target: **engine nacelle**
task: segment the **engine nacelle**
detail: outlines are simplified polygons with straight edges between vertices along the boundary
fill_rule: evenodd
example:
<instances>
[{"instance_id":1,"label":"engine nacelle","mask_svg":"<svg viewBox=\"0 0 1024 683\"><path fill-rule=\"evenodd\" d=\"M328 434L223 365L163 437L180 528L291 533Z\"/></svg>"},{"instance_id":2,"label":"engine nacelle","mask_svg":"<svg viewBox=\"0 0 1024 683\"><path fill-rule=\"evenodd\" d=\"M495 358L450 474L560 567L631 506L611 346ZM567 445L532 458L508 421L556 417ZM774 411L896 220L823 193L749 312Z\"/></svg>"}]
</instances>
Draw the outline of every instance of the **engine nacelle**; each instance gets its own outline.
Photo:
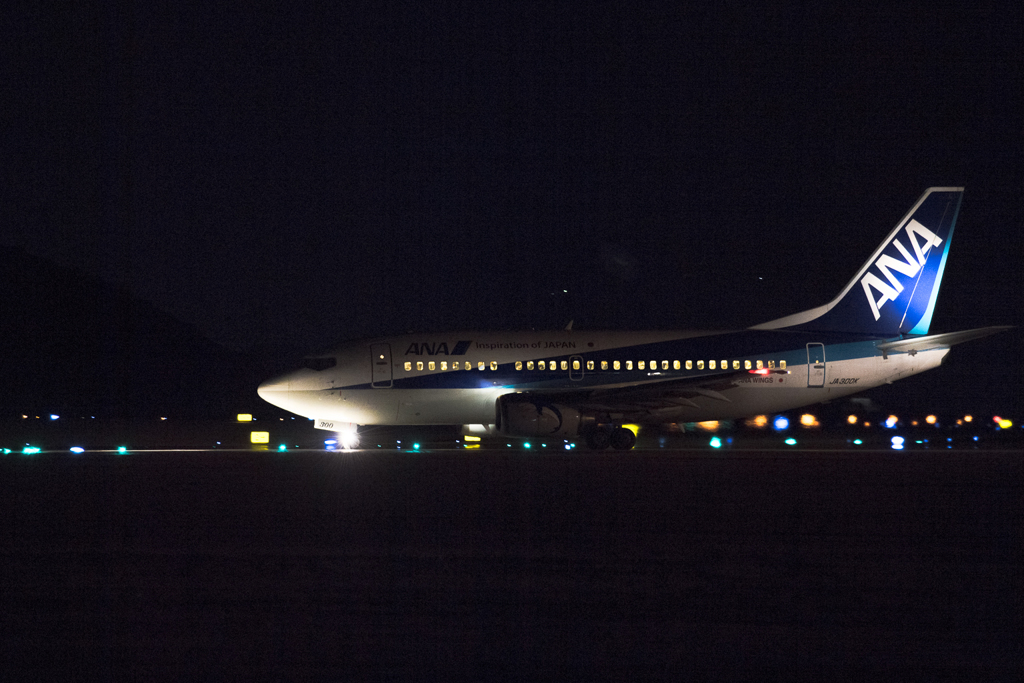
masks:
<instances>
[{"instance_id":1,"label":"engine nacelle","mask_svg":"<svg viewBox=\"0 0 1024 683\"><path fill-rule=\"evenodd\" d=\"M570 407L543 402L535 396L529 397L513 394L497 398L497 427L500 434L513 437L564 437L571 438L579 435L583 417L579 411Z\"/></svg>"}]
</instances>

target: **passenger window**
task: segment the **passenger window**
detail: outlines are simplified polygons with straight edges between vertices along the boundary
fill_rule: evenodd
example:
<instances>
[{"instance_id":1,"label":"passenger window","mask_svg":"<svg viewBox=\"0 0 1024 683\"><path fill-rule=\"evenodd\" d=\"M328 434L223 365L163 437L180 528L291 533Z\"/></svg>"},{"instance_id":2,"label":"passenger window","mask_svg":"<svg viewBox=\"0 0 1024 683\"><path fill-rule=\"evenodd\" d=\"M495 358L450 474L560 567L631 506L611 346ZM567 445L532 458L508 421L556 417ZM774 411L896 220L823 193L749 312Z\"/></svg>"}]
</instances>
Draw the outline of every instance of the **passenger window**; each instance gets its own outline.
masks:
<instances>
[{"instance_id":1,"label":"passenger window","mask_svg":"<svg viewBox=\"0 0 1024 683\"><path fill-rule=\"evenodd\" d=\"M658 369L658 365L656 360L651 360L649 366L651 370L656 370Z\"/></svg>"},{"instance_id":2,"label":"passenger window","mask_svg":"<svg viewBox=\"0 0 1024 683\"><path fill-rule=\"evenodd\" d=\"M581 365L579 360L578 359L574 359L572 363L574 371L575 370L579 370L581 369Z\"/></svg>"},{"instance_id":3,"label":"passenger window","mask_svg":"<svg viewBox=\"0 0 1024 683\"><path fill-rule=\"evenodd\" d=\"M780 369L786 369L786 362L785 360L781 360L780 363Z\"/></svg>"},{"instance_id":4,"label":"passenger window","mask_svg":"<svg viewBox=\"0 0 1024 683\"><path fill-rule=\"evenodd\" d=\"M768 368L770 369L774 369L775 367L775 361L773 360L769 360L768 363Z\"/></svg>"},{"instance_id":5,"label":"passenger window","mask_svg":"<svg viewBox=\"0 0 1024 683\"><path fill-rule=\"evenodd\" d=\"M681 369L681 365L679 360L674 360L673 363L673 369L675 370L679 370Z\"/></svg>"},{"instance_id":6,"label":"passenger window","mask_svg":"<svg viewBox=\"0 0 1024 683\"><path fill-rule=\"evenodd\" d=\"M586 369L589 371L593 371L595 368L595 362L592 360L588 360L586 365Z\"/></svg>"},{"instance_id":7,"label":"passenger window","mask_svg":"<svg viewBox=\"0 0 1024 683\"><path fill-rule=\"evenodd\" d=\"M621 366L621 362L619 360L615 360L613 363L613 369L616 370L620 370Z\"/></svg>"},{"instance_id":8,"label":"passenger window","mask_svg":"<svg viewBox=\"0 0 1024 683\"><path fill-rule=\"evenodd\" d=\"M490 368L492 371L496 371L498 367L498 366L497 362L492 360L490 363Z\"/></svg>"},{"instance_id":9,"label":"passenger window","mask_svg":"<svg viewBox=\"0 0 1024 683\"><path fill-rule=\"evenodd\" d=\"M728 369L728 361L726 360L722 360L720 366L722 370Z\"/></svg>"},{"instance_id":10,"label":"passenger window","mask_svg":"<svg viewBox=\"0 0 1024 683\"><path fill-rule=\"evenodd\" d=\"M601 370L608 370L609 366L608 361L602 360L600 366Z\"/></svg>"},{"instance_id":11,"label":"passenger window","mask_svg":"<svg viewBox=\"0 0 1024 683\"><path fill-rule=\"evenodd\" d=\"M521 371L523 369L523 365L522 361L517 361L515 364L515 368L517 371Z\"/></svg>"},{"instance_id":12,"label":"passenger window","mask_svg":"<svg viewBox=\"0 0 1024 683\"><path fill-rule=\"evenodd\" d=\"M642 361L638 361L637 366L638 370L644 370L645 368L645 361L640 360Z\"/></svg>"},{"instance_id":13,"label":"passenger window","mask_svg":"<svg viewBox=\"0 0 1024 683\"><path fill-rule=\"evenodd\" d=\"M740 361L738 360L734 360L732 366L734 371L735 370L739 370L740 368Z\"/></svg>"},{"instance_id":14,"label":"passenger window","mask_svg":"<svg viewBox=\"0 0 1024 683\"><path fill-rule=\"evenodd\" d=\"M448 368L448 362L446 361L441 361L440 364L440 370L445 372Z\"/></svg>"},{"instance_id":15,"label":"passenger window","mask_svg":"<svg viewBox=\"0 0 1024 683\"><path fill-rule=\"evenodd\" d=\"M568 363L566 360L562 360L560 364L563 371L568 370Z\"/></svg>"},{"instance_id":16,"label":"passenger window","mask_svg":"<svg viewBox=\"0 0 1024 683\"><path fill-rule=\"evenodd\" d=\"M633 361L631 360L627 360L625 369L628 370L632 370L633 368Z\"/></svg>"},{"instance_id":17,"label":"passenger window","mask_svg":"<svg viewBox=\"0 0 1024 683\"><path fill-rule=\"evenodd\" d=\"M716 369L716 362L715 360L711 360L710 362L709 360L709 369L713 370Z\"/></svg>"},{"instance_id":18,"label":"passenger window","mask_svg":"<svg viewBox=\"0 0 1024 683\"><path fill-rule=\"evenodd\" d=\"M534 370L534 362L532 361L527 361L527 370L531 370L530 371Z\"/></svg>"},{"instance_id":19,"label":"passenger window","mask_svg":"<svg viewBox=\"0 0 1024 683\"><path fill-rule=\"evenodd\" d=\"M763 361L761 360L757 360L756 363L756 369L762 369L763 365Z\"/></svg>"},{"instance_id":20,"label":"passenger window","mask_svg":"<svg viewBox=\"0 0 1024 683\"><path fill-rule=\"evenodd\" d=\"M416 367L417 371L422 371L424 367L424 363L421 361L416 362Z\"/></svg>"},{"instance_id":21,"label":"passenger window","mask_svg":"<svg viewBox=\"0 0 1024 683\"><path fill-rule=\"evenodd\" d=\"M748 370L752 369L752 364L750 360L745 360L744 363L744 369Z\"/></svg>"},{"instance_id":22,"label":"passenger window","mask_svg":"<svg viewBox=\"0 0 1024 683\"><path fill-rule=\"evenodd\" d=\"M411 371L412 369L412 363L408 361L404 362L404 367L405 371Z\"/></svg>"},{"instance_id":23,"label":"passenger window","mask_svg":"<svg viewBox=\"0 0 1024 683\"><path fill-rule=\"evenodd\" d=\"M436 366L435 362L433 361L428 362L428 367L429 371L434 371Z\"/></svg>"},{"instance_id":24,"label":"passenger window","mask_svg":"<svg viewBox=\"0 0 1024 683\"><path fill-rule=\"evenodd\" d=\"M485 370L486 365L484 361L478 361L478 370L481 371Z\"/></svg>"},{"instance_id":25,"label":"passenger window","mask_svg":"<svg viewBox=\"0 0 1024 683\"><path fill-rule=\"evenodd\" d=\"M691 360L687 360L685 364L685 368L688 370L692 370L693 368L693 364Z\"/></svg>"},{"instance_id":26,"label":"passenger window","mask_svg":"<svg viewBox=\"0 0 1024 683\"><path fill-rule=\"evenodd\" d=\"M668 370L669 368L669 361L663 359L662 364L662 370ZM676 363L677 363L678 366L678 360Z\"/></svg>"},{"instance_id":27,"label":"passenger window","mask_svg":"<svg viewBox=\"0 0 1024 683\"><path fill-rule=\"evenodd\" d=\"M546 370L546 362L542 360L538 361L537 365L539 370Z\"/></svg>"}]
</instances>

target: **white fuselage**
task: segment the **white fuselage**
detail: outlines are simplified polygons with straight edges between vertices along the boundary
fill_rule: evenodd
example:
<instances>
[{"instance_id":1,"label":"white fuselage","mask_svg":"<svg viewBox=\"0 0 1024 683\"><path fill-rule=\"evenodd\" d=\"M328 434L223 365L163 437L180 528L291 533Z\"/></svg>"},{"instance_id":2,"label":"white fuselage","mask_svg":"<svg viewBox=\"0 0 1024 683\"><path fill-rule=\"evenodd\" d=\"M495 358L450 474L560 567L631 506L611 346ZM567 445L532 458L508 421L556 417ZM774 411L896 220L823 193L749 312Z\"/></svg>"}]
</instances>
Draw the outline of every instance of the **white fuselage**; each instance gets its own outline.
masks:
<instances>
[{"instance_id":1,"label":"white fuselage","mask_svg":"<svg viewBox=\"0 0 1024 683\"><path fill-rule=\"evenodd\" d=\"M584 403L600 402L603 394L629 388L663 393L661 385L687 379L715 381L714 389L695 388L687 397L645 406L642 395L628 412L629 421L654 423L727 419L776 412L843 397L939 366L949 349L943 348L910 353L880 353L863 341L864 354L851 354L850 343L838 345L813 342L793 348L766 336L766 353L737 354L735 347L717 351L735 336L754 333L666 332L639 333L613 332L454 333L445 337L407 336L353 343L319 357L333 360L333 367L301 369L262 384L258 394L270 403L309 418L366 425L494 424L497 398L507 394L529 392L539 396L580 394ZM761 375L745 371L748 360L751 367L773 365L772 373ZM810 347L820 347L825 359L809 359ZM608 415L620 414L613 400Z\"/></svg>"}]
</instances>

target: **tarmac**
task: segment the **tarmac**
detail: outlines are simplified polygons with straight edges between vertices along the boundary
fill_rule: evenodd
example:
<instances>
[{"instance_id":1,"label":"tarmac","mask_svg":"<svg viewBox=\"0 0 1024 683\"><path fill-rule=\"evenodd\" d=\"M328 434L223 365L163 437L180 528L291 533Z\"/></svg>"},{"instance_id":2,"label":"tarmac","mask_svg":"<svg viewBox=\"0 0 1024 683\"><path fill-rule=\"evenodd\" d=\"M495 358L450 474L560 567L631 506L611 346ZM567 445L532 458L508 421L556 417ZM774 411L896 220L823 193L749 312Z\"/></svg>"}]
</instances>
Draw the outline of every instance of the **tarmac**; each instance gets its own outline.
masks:
<instances>
[{"instance_id":1,"label":"tarmac","mask_svg":"<svg viewBox=\"0 0 1024 683\"><path fill-rule=\"evenodd\" d=\"M1019 450L855 451L706 450L615 453L492 451L208 451L9 455L0 458L0 586L0 676L4 681L103 678L111 680L345 679L804 680L1021 680L1024 670L1022 539L1024 452Z\"/></svg>"}]
</instances>

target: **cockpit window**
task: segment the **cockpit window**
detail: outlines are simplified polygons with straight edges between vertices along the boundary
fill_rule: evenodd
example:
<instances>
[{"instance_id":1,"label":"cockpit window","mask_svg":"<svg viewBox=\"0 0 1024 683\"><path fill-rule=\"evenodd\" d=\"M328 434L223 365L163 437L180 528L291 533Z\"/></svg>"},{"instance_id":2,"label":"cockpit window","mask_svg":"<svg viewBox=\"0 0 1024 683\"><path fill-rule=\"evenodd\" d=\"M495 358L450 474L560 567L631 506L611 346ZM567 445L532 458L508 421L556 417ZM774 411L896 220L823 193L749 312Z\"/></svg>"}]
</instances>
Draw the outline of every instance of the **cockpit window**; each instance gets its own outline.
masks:
<instances>
[{"instance_id":1,"label":"cockpit window","mask_svg":"<svg viewBox=\"0 0 1024 683\"><path fill-rule=\"evenodd\" d=\"M330 358L305 358L302 362L302 367L316 371L322 371L335 366L336 364L336 359L332 357Z\"/></svg>"}]
</instances>

